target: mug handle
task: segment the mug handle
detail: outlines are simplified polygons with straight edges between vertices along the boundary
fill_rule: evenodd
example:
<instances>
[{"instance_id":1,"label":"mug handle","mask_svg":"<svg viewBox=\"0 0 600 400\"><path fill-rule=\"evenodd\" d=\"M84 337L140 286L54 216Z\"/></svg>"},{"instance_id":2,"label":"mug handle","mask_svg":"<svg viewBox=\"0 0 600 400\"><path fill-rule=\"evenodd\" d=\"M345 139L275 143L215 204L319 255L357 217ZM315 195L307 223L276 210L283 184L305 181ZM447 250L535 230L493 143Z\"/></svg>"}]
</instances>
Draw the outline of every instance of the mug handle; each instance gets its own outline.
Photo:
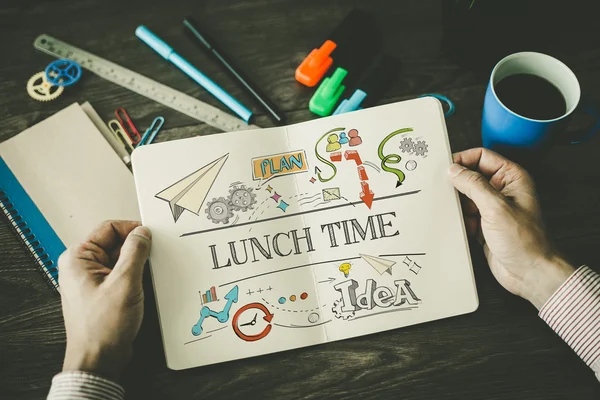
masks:
<instances>
[{"instance_id":1,"label":"mug handle","mask_svg":"<svg viewBox=\"0 0 600 400\"><path fill-rule=\"evenodd\" d=\"M582 104L580 108L581 111L591 116L596 120L589 130L576 139L570 138L566 144L572 145L584 143L588 141L594 137L600 130L600 113L596 104L589 99L583 99Z\"/></svg>"}]
</instances>

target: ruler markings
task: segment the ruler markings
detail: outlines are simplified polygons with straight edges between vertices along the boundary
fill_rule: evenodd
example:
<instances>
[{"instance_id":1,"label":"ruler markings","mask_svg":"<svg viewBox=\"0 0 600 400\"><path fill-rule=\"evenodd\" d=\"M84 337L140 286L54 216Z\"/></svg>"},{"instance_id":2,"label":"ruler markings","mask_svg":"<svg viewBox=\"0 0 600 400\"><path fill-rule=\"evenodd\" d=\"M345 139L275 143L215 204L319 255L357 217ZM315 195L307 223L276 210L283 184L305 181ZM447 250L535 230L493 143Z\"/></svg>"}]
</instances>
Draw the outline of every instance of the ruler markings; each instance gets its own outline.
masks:
<instances>
[{"instance_id":1,"label":"ruler markings","mask_svg":"<svg viewBox=\"0 0 600 400\"><path fill-rule=\"evenodd\" d=\"M249 125L240 119L184 93L178 91L135 72L47 35L42 33L34 42L35 48L55 57L69 59L76 62L86 69L107 80L185 114L200 121L224 131L232 131L248 129L256 129L260 127L253 125Z\"/></svg>"}]
</instances>

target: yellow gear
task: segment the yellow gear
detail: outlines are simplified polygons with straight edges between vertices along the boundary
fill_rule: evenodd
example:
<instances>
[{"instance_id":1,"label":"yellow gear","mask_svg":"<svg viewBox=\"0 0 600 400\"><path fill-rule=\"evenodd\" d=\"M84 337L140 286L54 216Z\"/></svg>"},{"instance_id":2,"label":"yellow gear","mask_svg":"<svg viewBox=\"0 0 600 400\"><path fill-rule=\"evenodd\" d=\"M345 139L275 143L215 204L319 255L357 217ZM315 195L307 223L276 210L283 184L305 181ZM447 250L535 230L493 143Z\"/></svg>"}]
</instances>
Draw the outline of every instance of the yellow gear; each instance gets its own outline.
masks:
<instances>
[{"instance_id":1,"label":"yellow gear","mask_svg":"<svg viewBox=\"0 0 600 400\"><path fill-rule=\"evenodd\" d=\"M46 76L44 70L35 74L28 80L27 85L27 92L29 96L36 100L41 101L48 101L52 100L56 98L64 91L64 87L58 86L53 85L47 81Z\"/></svg>"}]
</instances>

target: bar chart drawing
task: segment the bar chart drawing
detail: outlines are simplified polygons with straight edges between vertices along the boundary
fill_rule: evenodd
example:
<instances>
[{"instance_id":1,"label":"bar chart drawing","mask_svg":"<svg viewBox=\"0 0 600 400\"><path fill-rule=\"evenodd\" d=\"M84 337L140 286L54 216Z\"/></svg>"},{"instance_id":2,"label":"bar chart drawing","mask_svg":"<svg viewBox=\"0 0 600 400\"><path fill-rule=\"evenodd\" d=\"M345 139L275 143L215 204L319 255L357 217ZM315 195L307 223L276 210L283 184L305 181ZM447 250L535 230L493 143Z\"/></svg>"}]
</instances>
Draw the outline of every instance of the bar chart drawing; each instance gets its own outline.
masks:
<instances>
[{"instance_id":1,"label":"bar chart drawing","mask_svg":"<svg viewBox=\"0 0 600 400\"><path fill-rule=\"evenodd\" d=\"M212 286L211 288L204 293L200 292L199 291L199 295L201 299L201 304L204 304L212 302L218 300L215 286Z\"/></svg>"}]
</instances>

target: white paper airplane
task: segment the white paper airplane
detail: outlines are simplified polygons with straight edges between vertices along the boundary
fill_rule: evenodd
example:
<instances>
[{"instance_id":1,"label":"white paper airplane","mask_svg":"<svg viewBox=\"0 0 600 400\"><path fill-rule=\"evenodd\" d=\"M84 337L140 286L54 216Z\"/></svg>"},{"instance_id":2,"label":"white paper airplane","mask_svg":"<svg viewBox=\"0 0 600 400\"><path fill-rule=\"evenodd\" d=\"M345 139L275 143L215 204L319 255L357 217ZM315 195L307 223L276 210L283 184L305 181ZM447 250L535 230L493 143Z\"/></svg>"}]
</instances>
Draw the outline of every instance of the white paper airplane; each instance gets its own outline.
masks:
<instances>
[{"instance_id":1,"label":"white paper airplane","mask_svg":"<svg viewBox=\"0 0 600 400\"><path fill-rule=\"evenodd\" d=\"M378 257L363 254L359 254L360 257L370 265L381 275L386 272L392 276L392 266L396 264L396 262Z\"/></svg>"},{"instance_id":2,"label":"white paper airplane","mask_svg":"<svg viewBox=\"0 0 600 400\"><path fill-rule=\"evenodd\" d=\"M182 179L155 195L155 197L168 202L175 222L179 219L185 209L197 215L198 215L201 208L212 186L224 164L227 161L229 153L215 160Z\"/></svg>"}]
</instances>

